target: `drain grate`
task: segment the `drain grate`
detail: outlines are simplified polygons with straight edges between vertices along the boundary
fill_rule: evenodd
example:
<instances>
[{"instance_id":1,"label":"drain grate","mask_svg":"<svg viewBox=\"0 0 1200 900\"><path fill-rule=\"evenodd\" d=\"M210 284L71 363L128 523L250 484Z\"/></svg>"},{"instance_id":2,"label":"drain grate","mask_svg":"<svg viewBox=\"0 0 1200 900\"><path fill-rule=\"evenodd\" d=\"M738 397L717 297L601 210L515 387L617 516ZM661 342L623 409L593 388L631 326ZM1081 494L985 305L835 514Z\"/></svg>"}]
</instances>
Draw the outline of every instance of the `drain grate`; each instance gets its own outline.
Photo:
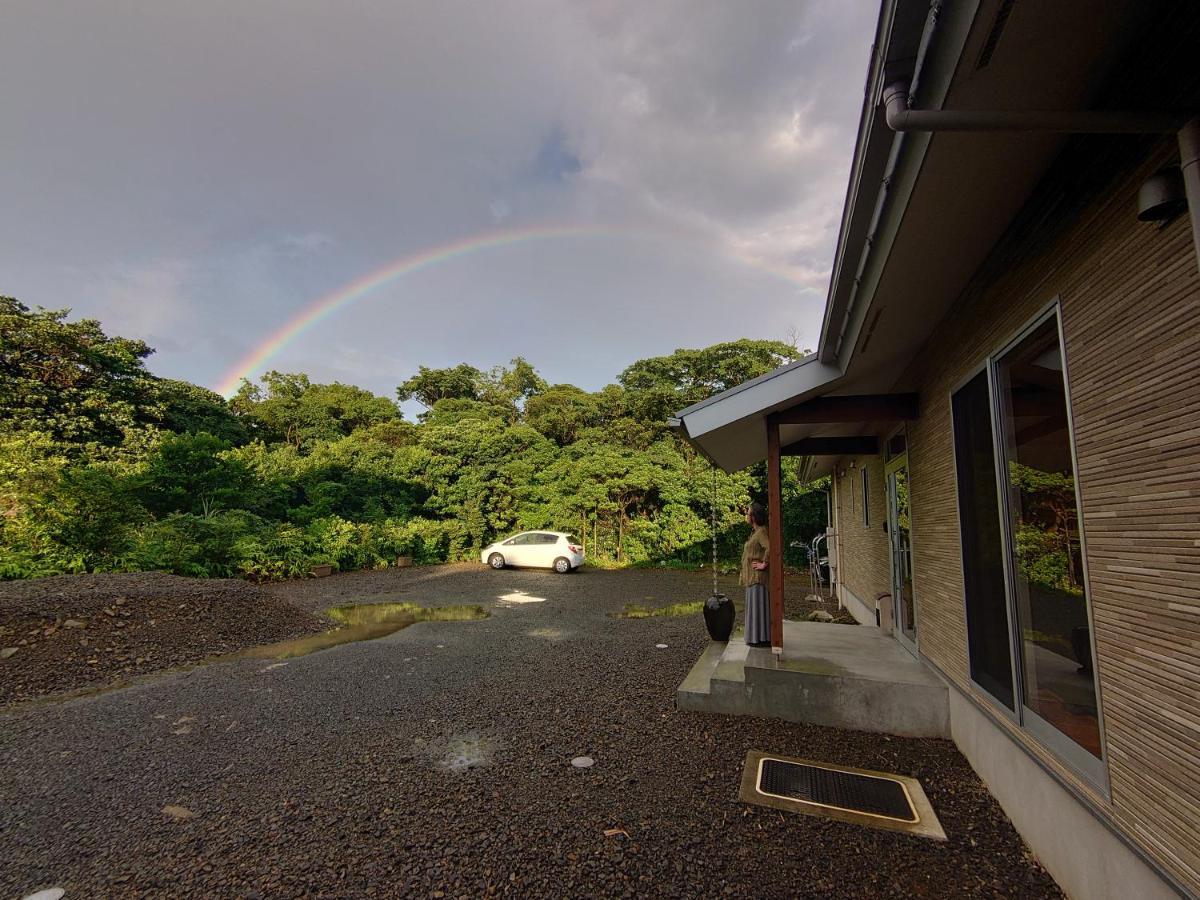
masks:
<instances>
[{"instance_id":1,"label":"drain grate","mask_svg":"<svg viewBox=\"0 0 1200 900\"><path fill-rule=\"evenodd\" d=\"M896 831L945 841L946 836L919 782L911 777L840 766L752 751L747 754L740 793L742 801L779 810L829 818L858 825Z\"/></svg>"},{"instance_id":2,"label":"drain grate","mask_svg":"<svg viewBox=\"0 0 1200 900\"><path fill-rule=\"evenodd\" d=\"M758 791L767 795L869 815L874 815L911 823L919 821L904 785L897 780L770 758L765 758L759 764Z\"/></svg>"}]
</instances>

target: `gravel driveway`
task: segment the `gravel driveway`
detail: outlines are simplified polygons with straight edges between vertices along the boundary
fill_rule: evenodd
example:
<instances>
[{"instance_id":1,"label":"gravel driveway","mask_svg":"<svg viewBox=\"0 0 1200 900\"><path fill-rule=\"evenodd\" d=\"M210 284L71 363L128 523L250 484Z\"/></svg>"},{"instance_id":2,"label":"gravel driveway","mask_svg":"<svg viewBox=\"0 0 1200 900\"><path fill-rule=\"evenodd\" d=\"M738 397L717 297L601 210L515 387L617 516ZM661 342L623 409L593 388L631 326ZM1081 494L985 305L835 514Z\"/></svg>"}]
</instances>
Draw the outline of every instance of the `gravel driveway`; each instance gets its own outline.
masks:
<instances>
[{"instance_id":1,"label":"gravel driveway","mask_svg":"<svg viewBox=\"0 0 1200 900\"><path fill-rule=\"evenodd\" d=\"M569 576L450 566L341 576L271 587L270 592L310 611L348 602L408 601L424 605L483 603L492 615L481 621L420 623L390 636L276 663L255 659L206 666L97 696L14 708L0 717L0 898L58 885L72 898L114 897L605 896L873 897L1060 896L963 759L948 741L891 738L778 722L676 712L673 692L707 642L700 617L623 619L614 616L627 601L655 607L707 595L704 575L661 571L583 571ZM738 804L741 761L751 748L909 774L920 778L951 840L944 844ZM596 760L588 770L570 765L581 754Z\"/></svg>"}]
</instances>

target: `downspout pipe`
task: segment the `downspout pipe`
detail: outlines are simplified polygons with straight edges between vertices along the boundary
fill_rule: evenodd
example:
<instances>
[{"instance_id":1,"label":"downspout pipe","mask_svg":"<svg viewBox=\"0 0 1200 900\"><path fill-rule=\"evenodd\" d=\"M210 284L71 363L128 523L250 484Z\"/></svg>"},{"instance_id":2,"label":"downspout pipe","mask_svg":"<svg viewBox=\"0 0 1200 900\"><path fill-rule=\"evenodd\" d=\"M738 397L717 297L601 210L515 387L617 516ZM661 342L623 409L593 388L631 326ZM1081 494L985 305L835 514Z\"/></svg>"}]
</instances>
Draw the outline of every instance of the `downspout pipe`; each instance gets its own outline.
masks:
<instances>
[{"instance_id":1,"label":"downspout pipe","mask_svg":"<svg viewBox=\"0 0 1200 900\"><path fill-rule=\"evenodd\" d=\"M1181 165L1197 261L1200 266L1200 118L1193 118L1185 124L1186 114L1120 111L1071 111L927 110L911 109L908 85L898 82L887 86L882 95L887 125L900 134L911 131L932 132L994 132L1114 134L1176 134L1180 151Z\"/></svg>"},{"instance_id":2,"label":"downspout pipe","mask_svg":"<svg viewBox=\"0 0 1200 900\"><path fill-rule=\"evenodd\" d=\"M1195 118L1188 122L1178 133L1178 140L1180 152L1181 169L1187 200L1194 244L1198 262L1200 264L1200 118Z\"/></svg>"},{"instance_id":3,"label":"downspout pipe","mask_svg":"<svg viewBox=\"0 0 1200 900\"><path fill-rule=\"evenodd\" d=\"M831 349L819 348L821 362L833 362L840 357L846 332L854 312L858 291L867 268L872 244L888 203L892 182L904 148L905 135L901 133L891 151L882 179L881 184L866 234L866 241L854 273L853 288L847 302L836 342ZM931 0L913 68L912 85L914 89L919 81L931 43L938 28L942 9L940 0ZM909 89L906 85L906 98Z\"/></svg>"}]
</instances>

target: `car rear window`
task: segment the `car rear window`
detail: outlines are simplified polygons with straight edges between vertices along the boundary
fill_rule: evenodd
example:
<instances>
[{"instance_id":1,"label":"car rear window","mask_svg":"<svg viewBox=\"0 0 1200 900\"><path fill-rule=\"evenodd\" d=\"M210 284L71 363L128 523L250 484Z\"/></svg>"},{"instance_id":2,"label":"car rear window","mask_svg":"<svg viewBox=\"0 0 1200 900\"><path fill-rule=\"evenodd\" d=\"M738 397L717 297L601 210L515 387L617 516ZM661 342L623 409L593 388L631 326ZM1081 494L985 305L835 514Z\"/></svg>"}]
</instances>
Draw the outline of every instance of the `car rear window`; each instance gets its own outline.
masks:
<instances>
[{"instance_id":1,"label":"car rear window","mask_svg":"<svg viewBox=\"0 0 1200 900\"><path fill-rule=\"evenodd\" d=\"M568 535L566 538L567 543L572 545L579 546L582 542L574 535Z\"/></svg>"}]
</instances>

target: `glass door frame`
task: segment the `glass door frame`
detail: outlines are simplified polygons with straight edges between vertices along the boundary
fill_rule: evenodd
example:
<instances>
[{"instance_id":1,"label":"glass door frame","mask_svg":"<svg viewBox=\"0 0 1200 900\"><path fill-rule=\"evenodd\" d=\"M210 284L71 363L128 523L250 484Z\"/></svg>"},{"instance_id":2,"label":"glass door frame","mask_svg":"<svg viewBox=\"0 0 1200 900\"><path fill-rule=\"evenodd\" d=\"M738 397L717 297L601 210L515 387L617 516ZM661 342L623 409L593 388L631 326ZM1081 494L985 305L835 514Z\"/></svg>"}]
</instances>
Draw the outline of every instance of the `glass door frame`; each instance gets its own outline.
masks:
<instances>
[{"instance_id":1,"label":"glass door frame","mask_svg":"<svg viewBox=\"0 0 1200 900\"><path fill-rule=\"evenodd\" d=\"M1063 762L1106 796L1109 792L1108 759L1103 697L1100 681L1081 492L1066 344L1059 298L1055 299L1023 325L950 390L949 397L953 409L953 396L983 370L987 378L1000 529L1014 703L1010 709L988 694L993 706L1052 752L1055 758ZM1062 361L1062 373L1070 454L1074 473L1074 490L1079 526L1082 574L1084 582L1101 757L1093 756L1040 716L1025 703L1024 647L1016 610L1016 555L1011 526L1012 489L1007 468L1000 392L997 376L997 362L1025 338L1050 319L1054 319ZM956 513L961 521L956 491Z\"/></svg>"},{"instance_id":2,"label":"glass door frame","mask_svg":"<svg viewBox=\"0 0 1200 900\"><path fill-rule=\"evenodd\" d=\"M901 567L903 562L898 545L898 511L895 487L896 483L895 474L903 468L907 479L909 472L907 447L903 453L898 454L885 462L885 482L889 552L889 564L894 616L894 634L900 644L916 657L919 653L919 637L917 607L912 561L912 505L910 496L908 515L910 522L907 555L909 586L913 600L912 639L905 633Z\"/></svg>"}]
</instances>

